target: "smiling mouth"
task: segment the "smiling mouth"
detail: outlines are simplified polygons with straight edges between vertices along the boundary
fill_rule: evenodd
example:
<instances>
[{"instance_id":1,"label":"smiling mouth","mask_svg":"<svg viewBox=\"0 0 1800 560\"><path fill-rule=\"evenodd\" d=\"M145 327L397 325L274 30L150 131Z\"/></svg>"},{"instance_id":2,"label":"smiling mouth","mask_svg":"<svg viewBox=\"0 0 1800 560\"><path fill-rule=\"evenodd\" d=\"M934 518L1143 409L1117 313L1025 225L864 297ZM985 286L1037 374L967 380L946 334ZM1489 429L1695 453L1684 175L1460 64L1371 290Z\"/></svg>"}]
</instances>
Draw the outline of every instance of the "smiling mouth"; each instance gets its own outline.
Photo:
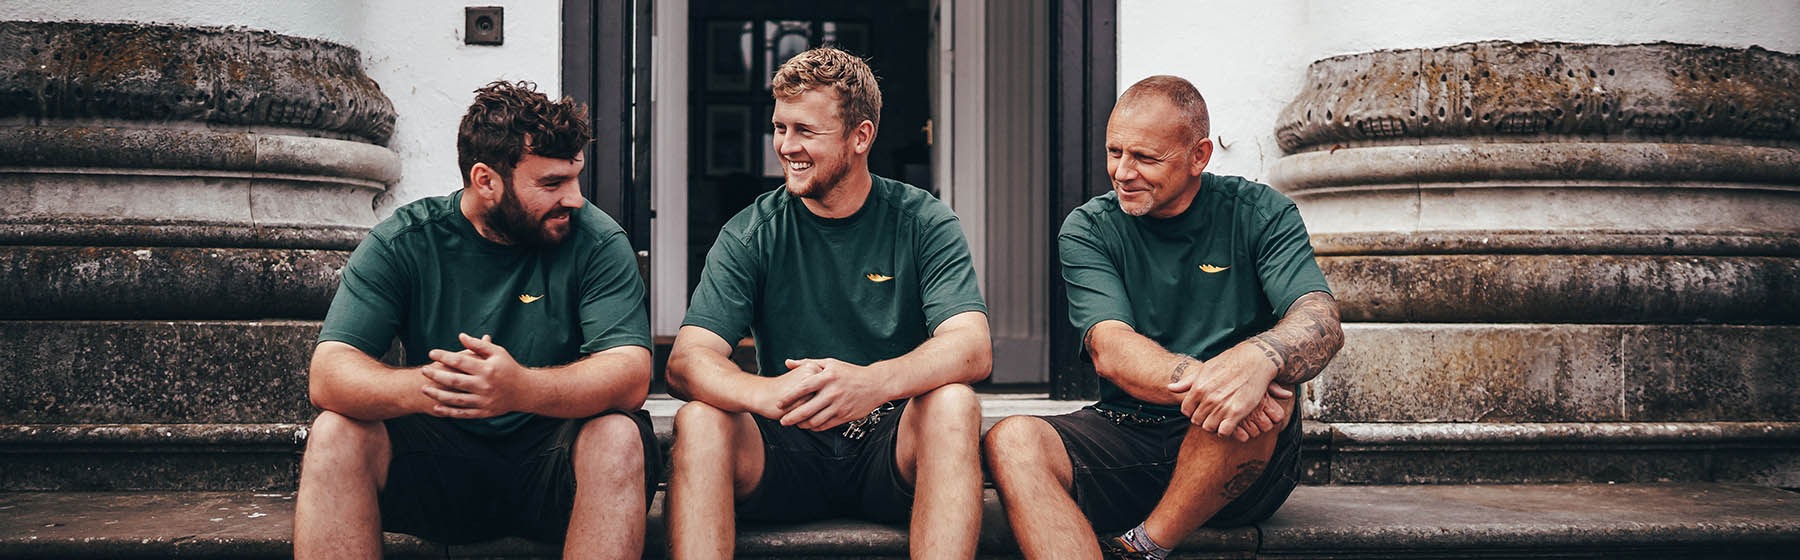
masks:
<instances>
[{"instance_id":1,"label":"smiling mouth","mask_svg":"<svg viewBox=\"0 0 1800 560\"><path fill-rule=\"evenodd\" d=\"M810 162L790 161L788 163L788 167L790 171L804 171L811 168L814 164Z\"/></svg>"}]
</instances>

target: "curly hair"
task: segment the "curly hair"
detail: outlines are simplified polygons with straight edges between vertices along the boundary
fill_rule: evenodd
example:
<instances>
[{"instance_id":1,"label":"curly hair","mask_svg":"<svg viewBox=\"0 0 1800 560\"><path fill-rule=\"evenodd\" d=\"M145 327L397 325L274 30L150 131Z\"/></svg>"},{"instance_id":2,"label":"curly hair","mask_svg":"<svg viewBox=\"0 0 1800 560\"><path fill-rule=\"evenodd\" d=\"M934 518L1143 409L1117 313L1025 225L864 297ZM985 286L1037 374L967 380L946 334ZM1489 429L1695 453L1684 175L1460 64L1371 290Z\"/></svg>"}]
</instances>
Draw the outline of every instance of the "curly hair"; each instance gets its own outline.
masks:
<instances>
[{"instance_id":1,"label":"curly hair","mask_svg":"<svg viewBox=\"0 0 1800 560\"><path fill-rule=\"evenodd\" d=\"M791 99L817 87L828 87L839 98L839 109L846 125L853 128L866 119L879 130L882 99L877 79L870 67L860 58L832 47L820 47L803 52L789 59L780 66L771 81L772 94L777 101Z\"/></svg>"},{"instance_id":2,"label":"curly hair","mask_svg":"<svg viewBox=\"0 0 1800 560\"><path fill-rule=\"evenodd\" d=\"M465 187L469 186L470 171L476 163L484 163L498 172L505 184L510 185L512 171L527 153L557 159L573 159L593 138L587 107L567 97L555 102L538 92L534 83L525 81L516 82L494 81L474 91L476 98L460 122L457 141L458 161Z\"/></svg>"}]
</instances>

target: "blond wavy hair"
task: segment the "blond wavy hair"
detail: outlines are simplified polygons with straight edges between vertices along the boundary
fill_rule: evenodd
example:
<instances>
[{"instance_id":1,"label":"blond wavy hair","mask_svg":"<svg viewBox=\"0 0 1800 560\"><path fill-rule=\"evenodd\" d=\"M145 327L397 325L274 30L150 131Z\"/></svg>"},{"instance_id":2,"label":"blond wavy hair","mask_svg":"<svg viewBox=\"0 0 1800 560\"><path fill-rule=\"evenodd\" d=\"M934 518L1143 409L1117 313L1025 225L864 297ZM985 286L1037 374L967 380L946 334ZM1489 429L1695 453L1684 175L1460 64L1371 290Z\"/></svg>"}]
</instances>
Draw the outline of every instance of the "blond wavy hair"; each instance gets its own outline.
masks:
<instances>
[{"instance_id":1,"label":"blond wavy hair","mask_svg":"<svg viewBox=\"0 0 1800 560\"><path fill-rule=\"evenodd\" d=\"M834 93L838 96L840 113L847 127L853 128L866 119L879 130L882 99L877 79L870 67L860 58L838 49L829 47L820 47L803 52L789 59L780 66L771 81L772 94L776 100L788 100L816 88Z\"/></svg>"}]
</instances>

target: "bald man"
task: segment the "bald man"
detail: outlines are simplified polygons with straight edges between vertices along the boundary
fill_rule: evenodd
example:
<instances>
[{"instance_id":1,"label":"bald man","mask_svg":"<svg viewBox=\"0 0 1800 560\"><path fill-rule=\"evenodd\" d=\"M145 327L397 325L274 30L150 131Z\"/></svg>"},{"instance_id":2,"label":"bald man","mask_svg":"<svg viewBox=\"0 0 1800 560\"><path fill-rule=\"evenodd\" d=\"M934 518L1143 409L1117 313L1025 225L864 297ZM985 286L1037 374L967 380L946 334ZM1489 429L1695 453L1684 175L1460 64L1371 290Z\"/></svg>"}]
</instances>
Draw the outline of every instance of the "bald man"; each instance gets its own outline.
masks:
<instances>
[{"instance_id":1,"label":"bald man","mask_svg":"<svg viewBox=\"0 0 1800 560\"><path fill-rule=\"evenodd\" d=\"M987 434L983 452L1022 550L1028 558L1065 557L1162 559L1190 532L1200 526L1242 526L1268 518L1297 484L1300 431L1296 387L1315 376L1343 344L1337 306L1316 263L1304 224L1291 200L1263 184L1204 172L1213 150L1204 98L1187 80L1171 76L1155 76L1134 84L1119 99L1106 128L1107 167L1113 191L1091 199L1068 216L1058 238L1071 322L1083 333L1082 350L1102 379L1099 402L1061 417L1011 416Z\"/></svg>"}]
</instances>

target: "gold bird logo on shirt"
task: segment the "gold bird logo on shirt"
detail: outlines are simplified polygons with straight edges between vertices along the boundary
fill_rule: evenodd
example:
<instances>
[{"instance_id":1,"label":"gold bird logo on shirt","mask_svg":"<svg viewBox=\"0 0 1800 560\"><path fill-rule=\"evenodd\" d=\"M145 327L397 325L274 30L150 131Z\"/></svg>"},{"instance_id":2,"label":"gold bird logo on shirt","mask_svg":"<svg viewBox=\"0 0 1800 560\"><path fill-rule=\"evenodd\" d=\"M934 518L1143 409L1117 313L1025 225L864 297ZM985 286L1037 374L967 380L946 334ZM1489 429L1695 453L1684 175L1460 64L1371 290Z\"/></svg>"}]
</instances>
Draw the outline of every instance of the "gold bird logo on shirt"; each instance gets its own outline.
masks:
<instances>
[{"instance_id":1,"label":"gold bird logo on shirt","mask_svg":"<svg viewBox=\"0 0 1800 560\"><path fill-rule=\"evenodd\" d=\"M1200 270L1209 274L1215 274L1229 269L1231 267L1223 267L1207 264L1202 264L1198 266Z\"/></svg>"},{"instance_id":2,"label":"gold bird logo on shirt","mask_svg":"<svg viewBox=\"0 0 1800 560\"><path fill-rule=\"evenodd\" d=\"M533 296L526 294L520 294L518 298L520 302L528 304L537 301L544 296Z\"/></svg>"},{"instance_id":3,"label":"gold bird logo on shirt","mask_svg":"<svg viewBox=\"0 0 1800 560\"><path fill-rule=\"evenodd\" d=\"M893 277L876 273L869 273L865 275L867 279L873 282L878 283L886 282L893 279Z\"/></svg>"}]
</instances>

